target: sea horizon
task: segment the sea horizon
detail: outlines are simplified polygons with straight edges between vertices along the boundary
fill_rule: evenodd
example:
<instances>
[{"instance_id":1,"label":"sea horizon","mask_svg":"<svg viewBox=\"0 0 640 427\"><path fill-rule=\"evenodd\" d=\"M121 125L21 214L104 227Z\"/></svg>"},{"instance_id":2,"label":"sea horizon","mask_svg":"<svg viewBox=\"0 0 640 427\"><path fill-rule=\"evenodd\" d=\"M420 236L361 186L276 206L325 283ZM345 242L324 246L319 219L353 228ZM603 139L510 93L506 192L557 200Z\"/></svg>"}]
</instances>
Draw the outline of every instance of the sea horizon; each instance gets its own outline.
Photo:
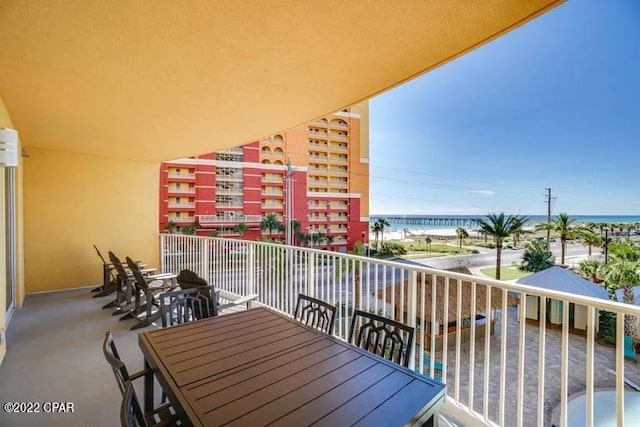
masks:
<instances>
[{"instance_id":1,"label":"sea horizon","mask_svg":"<svg viewBox=\"0 0 640 427\"><path fill-rule=\"evenodd\" d=\"M392 228L405 229L414 231L419 230L451 229L462 225L447 223L446 220L464 220L486 217L486 214L482 215L455 215L449 214L445 215L397 214L380 215L376 214L369 217L369 223L373 224L377 219L384 218L388 219ZM568 215L575 219L577 223L582 224L590 223L623 224L640 224L640 215ZM547 215L535 215L517 214L529 218L528 225L530 226L547 220ZM445 220L443 223L418 223L422 219L437 219ZM550 215L555 219L558 215Z\"/></svg>"}]
</instances>

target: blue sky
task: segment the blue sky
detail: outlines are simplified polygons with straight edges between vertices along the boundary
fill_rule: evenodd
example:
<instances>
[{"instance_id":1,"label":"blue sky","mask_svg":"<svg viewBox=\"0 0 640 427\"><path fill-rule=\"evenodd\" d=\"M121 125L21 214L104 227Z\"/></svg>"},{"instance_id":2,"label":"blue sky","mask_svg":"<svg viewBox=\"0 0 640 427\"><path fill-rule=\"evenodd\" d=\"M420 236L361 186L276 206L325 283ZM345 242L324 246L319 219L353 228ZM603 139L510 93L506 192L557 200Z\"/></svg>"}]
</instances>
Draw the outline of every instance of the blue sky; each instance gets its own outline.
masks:
<instances>
[{"instance_id":1,"label":"blue sky","mask_svg":"<svg viewBox=\"0 0 640 427\"><path fill-rule=\"evenodd\" d=\"M483 214L500 211L523 214L546 214L545 188L551 186L554 198L553 213L640 215L640 0L571 0L539 18L480 48L423 76L370 100L370 167L371 214Z\"/></svg>"}]
</instances>

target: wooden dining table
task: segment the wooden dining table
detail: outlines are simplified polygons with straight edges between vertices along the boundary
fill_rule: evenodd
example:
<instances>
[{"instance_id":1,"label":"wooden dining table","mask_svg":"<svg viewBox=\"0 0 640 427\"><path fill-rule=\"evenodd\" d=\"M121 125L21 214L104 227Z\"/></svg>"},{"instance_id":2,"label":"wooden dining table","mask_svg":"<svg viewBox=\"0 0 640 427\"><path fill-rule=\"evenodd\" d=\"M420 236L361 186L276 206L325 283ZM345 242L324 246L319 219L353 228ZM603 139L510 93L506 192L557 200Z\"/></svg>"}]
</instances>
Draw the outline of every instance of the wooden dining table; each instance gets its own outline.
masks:
<instances>
[{"instance_id":1,"label":"wooden dining table","mask_svg":"<svg viewBox=\"0 0 640 427\"><path fill-rule=\"evenodd\" d=\"M139 334L139 343L147 366L151 369L171 402L182 417L195 426L264 426L372 426L437 425L439 409L445 398L445 386L408 369L309 327L285 315L261 307L240 312ZM149 410L153 403L153 377L145 380L145 406Z\"/></svg>"}]
</instances>

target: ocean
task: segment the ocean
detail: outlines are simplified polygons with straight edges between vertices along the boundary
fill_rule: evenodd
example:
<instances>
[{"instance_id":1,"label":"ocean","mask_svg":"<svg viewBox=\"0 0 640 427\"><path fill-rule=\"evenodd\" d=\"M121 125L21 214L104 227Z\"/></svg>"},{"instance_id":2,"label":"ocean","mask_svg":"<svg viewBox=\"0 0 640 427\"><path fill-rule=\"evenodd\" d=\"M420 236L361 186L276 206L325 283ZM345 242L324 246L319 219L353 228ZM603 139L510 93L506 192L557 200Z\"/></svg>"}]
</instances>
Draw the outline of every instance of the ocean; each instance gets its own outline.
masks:
<instances>
[{"instance_id":1,"label":"ocean","mask_svg":"<svg viewBox=\"0 0 640 427\"><path fill-rule=\"evenodd\" d=\"M470 215L370 215L370 227L378 219L383 218L387 218L391 224L390 228L399 231L407 229L408 231L415 232L426 230L432 230L456 228L462 226L474 228L476 226L470 221L475 218L483 218L485 215L478 215L474 216ZM582 224L591 223L622 224L640 224L640 215L570 215L571 218L575 218L577 223ZM534 226L539 223L546 221L546 215L521 215L530 219L526 226Z\"/></svg>"}]
</instances>

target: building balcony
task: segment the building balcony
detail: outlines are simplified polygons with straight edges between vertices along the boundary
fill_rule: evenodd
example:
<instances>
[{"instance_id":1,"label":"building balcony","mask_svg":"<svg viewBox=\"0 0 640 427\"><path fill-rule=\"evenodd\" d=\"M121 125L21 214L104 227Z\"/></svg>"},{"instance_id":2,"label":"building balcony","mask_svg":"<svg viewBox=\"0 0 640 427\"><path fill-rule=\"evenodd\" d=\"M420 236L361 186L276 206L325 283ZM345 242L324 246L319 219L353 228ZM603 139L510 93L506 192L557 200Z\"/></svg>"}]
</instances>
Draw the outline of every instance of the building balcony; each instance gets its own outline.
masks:
<instances>
[{"instance_id":1,"label":"building balcony","mask_svg":"<svg viewBox=\"0 0 640 427\"><path fill-rule=\"evenodd\" d=\"M349 136L336 133L330 132L329 135L330 139L333 140L347 141Z\"/></svg>"},{"instance_id":2,"label":"building balcony","mask_svg":"<svg viewBox=\"0 0 640 427\"><path fill-rule=\"evenodd\" d=\"M200 215L198 216L200 224L204 225L219 224L236 224L240 223L251 224L259 223L263 220L261 215L240 215L229 218L221 217L214 215Z\"/></svg>"},{"instance_id":3,"label":"building balcony","mask_svg":"<svg viewBox=\"0 0 640 427\"><path fill-rule=\"evenodd\" d=\"M309 135L317 138L326 139L328 138L328 133L326 132L318 132L310 130L309 133Z\"/></svg>"},{"instance_id":4,"label":"building balcony","mask_svg":"<svg viewBox=\"0 0 640 427\"><path fill-rule=\"evenodd\" d=\"M216 202L216 208L243 208L243 203L241 202Z\"/></svg>"},{"instance_id":5,"label":"building balcony","mask_svg":"<svg viewBox=\"0 0 640 427\"><path fill-rule=\"evenodd\" d=\"M331 204L330 203L329 208L332 210L346 210L348 209L348 205L344 204L346 205L339 204L341 205Z\"/></svg>"},{"instance_id":6,"label":"building balcony","mask_svg":"<svg viewBox=\"0 0 640 427\"><path fill-rule=\"evenodd\" d=\"M168 178L177 179L195 179L195 173L174 172L168 172Z\"/></svg>"},{"instance_id":7,"label":"building balcony","mask_svg":"<svg viewBox=\"0 0 640 427\"><path fill-rule=\"evenodd\" d=\"M195 217L187 216L182 216L178 217L168 217L168 221L176 224L193 223L196 218Z\"/></svg>"},{"instance_id":8,"label":"building balcony","mask_svg":"<svg viewBox=\"0 0 640 427\"><path fill-rule=\"evenodd\" d=\"M261 208L266 211L273 210L282 210L284 209L284 205L282 204L263 204L262 203Z\"/></svg>"},{"instance_id":9,"label":"building balcony","mask_svg":"<svg viewBox=\"0 0 640 427\"><path fill-rule=\"evenodd\" d=\"M601 390L609 390L609 406L615 413L616 399L632 406L637 395L624 382L637 383L640 376L640 365L624 358L624 315L640 316L640 307L404 263L317 250L346 245L346 239L335 236L331 245L325 240L311 249L267 243L162 233L159 237L160 261L151 264L163 266L163 272L176 272L186 268L196 271L216 288L240 295L257 294L256 305L269 307L291 316L300 289L311 290L313 296L341 308L335 326L335 335L347 339L350 323L349 311L358 308L400 320L415 327L417 331L410 368L447 385L447 400L440 413L446 417L463 417L466 426L515 425L520 418L524 425L550 425L572 410L579 399L600 411ZM143 368L137 332L128 330L133 321L119 322L101 307L113 297L92 298L87 288L66 291L27 295L24 307L14 313L11 328L22 333L6 334L10 349L3 362L1 397L4 402L37 399L34 390L45 395L57 395L74 402L78 414L71 414L84 425L91 421L106 425L118 417L120 395L100 350L105 329L113 332L121 355L132 372ZM613 327L621 343L613 347L602 345L596 340L598 317L604 310L618 315ZM94 385L88 386L85 377L70 375L63 367L70 363L80 372L90 372ZM523 322L519 312L548 319L548 323ZM268 262L273 259L286 259L289 255L302 262L292 264ZM3 425L13 425L14 414L0 415ZM582 334L573 334L577 321L587 328ZM83 318L83 334L77 332L77 317ZM58 423L46 421L48 425L64 425L69 420ZM156 324L140 331L146 332L160 326ZM64 346L52 346L50 342L65 342ZM273 231L273 236L281 239L282 233ZM614 370L621 374L615 377L607 371ZM275 287L273 278L283 278ZM47 361L43 364L41 355L47 353ZM39 417L51 417L55 414L40 414ZM559 303L570 309L560 310ZM269 237L268 229L261 236ZM625 418L626 426L633 420Z\"/></svg>"},{"instance_id":10,"label":"building balcony","mask_svg":"<svg viewBox=\"0 0 640 427\"><path fill-rule=\"evenodd\" d=\"M335 122L334 123L333 121L329 123L329 126L333 128L344 129L348 129L348 125L343 123Z\"/></svg>"},{"instance_id":11,"label":"building balcony","mask_svg":"<svg viewBox=\"0 0 640 427\"><path fill-rule=\"evenodd\" d=\"M323 216L318 217L314 216L311 216L309 219L310 222L325 222L327 221L327 217L321 217Z\"/></svg>"},{"instance_id":12,"label":"building balcony","mask_svg":"<svg viewBox=\"0 0 640 427\"><path fill-rule=\"evenodd\" d=\"M348 222L348 217L344 216L330 216L329 218L331 222Z\"/></svg>"},{"instance_id":13,"label":"building balcony","mask_svg":"<svg viewBox=\"0 0 640 427\"><path fill-rule=\"evenodd\" d=\"M312 210L326 210L328 205L326 204L321 204L315 205L317 204L311 204L310 206L309 204L309 209Z\"/></svg>"},{"instance_id":14,"label":"building balcony","mask_svg":"<svg viewBox=\"0 0 640 427\"><path fill-rule=\"evenodd\" d=\"M182 188L168 187L168 193L183 194L195 194L195 189L194 187L188 188Z\"/></svg>"},{"instance_id":15,"label":"building balcony","mask_svg":"<svg viewBox=\"0 0 640 427\"><path fill-rule=\"evenodd\" d=\"M330 151L335 152L348 152L348 147L338 146L340 145L337 145L333 144L329 146Z\"/></svg>"},{"instance_id":16,"label":"building balcony","mask_svg":"<svg viewBox=\"0 0 640 427\"><path fill-rule=\"evenodd\" d=\"M282 177L262 177L261 182L266 183L272 183L283 184L283 182L284 182Z\"/></svg>"},{"instance_id":17,"label":"building balcony","mask_svg":"<svg viewBox=\"0 0 640 427\"><path fill-rule=\"evenodd\" d=\"M309 142L308 145L310 150L319 151L327 151L328 147L327 144L321 144L313 143Z\"/></svg>"},{"instance_id":18,"label":"building balcony","mask_svg":"<svg viewBox=\"0 0 640 427\"><path fill-rule=\"evenodd\" d=\"M195 209L195 202L190 202L186 203L182 202L181 203L175 202L168 202L168 208L171 209Z\"/></svg>"},{"instance_id":19,"label":"building balcony","mask_svg":"<svg viewBox=\"0 0 640 427\"><path fill-rule=\"evenodd\" d=\"M261 191L261 195L263 196L270 197L276 197L280 198L284 196L284 192L282 191Z\"/></svg>"},{"instance_id":20,"label":"building balcony","mask_svg":"<svg viewBox=\"0 0 640 427\"><path fill-rule=\"evenodd\" d=\"M330 162L336 164L344 164L348 163L348 158L346 157L339 157L335 156L333 157L329 157Z\"/></svg>"}]
</instances>

